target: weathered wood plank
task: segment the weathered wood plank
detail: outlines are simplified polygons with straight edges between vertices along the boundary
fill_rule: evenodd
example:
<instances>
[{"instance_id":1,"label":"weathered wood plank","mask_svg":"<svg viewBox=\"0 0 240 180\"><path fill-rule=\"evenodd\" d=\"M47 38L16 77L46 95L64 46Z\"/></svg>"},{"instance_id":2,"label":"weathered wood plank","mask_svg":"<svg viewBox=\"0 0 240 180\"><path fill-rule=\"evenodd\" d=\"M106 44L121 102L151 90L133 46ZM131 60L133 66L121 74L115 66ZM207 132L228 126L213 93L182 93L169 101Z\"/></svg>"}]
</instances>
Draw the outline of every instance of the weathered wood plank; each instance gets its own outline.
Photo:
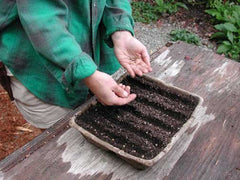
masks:
<instances>
[{"instance_id":1,"label":"weathered wood plank","mask_svg":"<svg viewBox=\"0 0 240 180\"><path fill-rule=\"evenodd\" d=\"M239 109L240 105L240 83L239 79L240 75L240 64L236 62L228 60L220 56L207 52L203 52L188 62L189 66L180 70L185 72L179 74L174 80L175 85L186 88L185 79L190 80L188 90L195 92L204 98L204 105L207 109L208 114L212 113L215 117L214 120L200 127L188 149L179 160L170 174L169 179L240 179L240 117L240 113Z\"/></svg>"},{"instance_id":2,"label":"weathered wood plank","mask_svg":"<svg viewBox=\"0 0 240 180\"><path fill-rule=\"evenodd\" d=\"M87 142L76 130L71 128L51 139L48 143L41 147L26 159L12 168L5 172L0 172L0 178L7 179L165 179L240 179L240 123L239 119L240 115L240 80L240 64L201 48L183 43L177 43L172 46L161 50L162 53L152 61L153 71L150 75L171 84L199 95L204 99L203 105L197 109L197 116L191 127L186 131L180 139L173 147L169 153L164 156L156 165L151 168L141 171L135 169L114 155L96 147ZM191 60L185 59L185 55L191 57Z\"/></svg>"}]
</instances>

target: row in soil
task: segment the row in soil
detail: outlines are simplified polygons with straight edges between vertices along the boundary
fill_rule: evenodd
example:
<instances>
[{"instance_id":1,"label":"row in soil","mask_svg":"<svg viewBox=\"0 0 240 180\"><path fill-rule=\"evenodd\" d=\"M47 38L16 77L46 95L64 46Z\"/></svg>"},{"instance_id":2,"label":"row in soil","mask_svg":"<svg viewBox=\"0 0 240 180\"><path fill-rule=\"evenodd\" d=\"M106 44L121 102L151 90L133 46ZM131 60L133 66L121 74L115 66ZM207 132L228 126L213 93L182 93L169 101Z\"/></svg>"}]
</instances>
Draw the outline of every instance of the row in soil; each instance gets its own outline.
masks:
<instances>
[{"instance_id":1,"label":"row in soil","mask_svg":"<svg viewBox=\"0 0 240 180\"><path fill-rule=\"evenodd\" d=\"M124 151L132 155L145 159L152 159L164 149L176 133L191 116L191 115L198 103L198 98L189 94L185 93L173 88L167 86L162 83L155 82L146 78L141 78L137 77L133 79L128 76L121 83L131 86L131 91L137 94L136 100L124 106L104 106L98 103L87 110L76 118L76 123L99 138Z\"/></svg>"}]
</instances>

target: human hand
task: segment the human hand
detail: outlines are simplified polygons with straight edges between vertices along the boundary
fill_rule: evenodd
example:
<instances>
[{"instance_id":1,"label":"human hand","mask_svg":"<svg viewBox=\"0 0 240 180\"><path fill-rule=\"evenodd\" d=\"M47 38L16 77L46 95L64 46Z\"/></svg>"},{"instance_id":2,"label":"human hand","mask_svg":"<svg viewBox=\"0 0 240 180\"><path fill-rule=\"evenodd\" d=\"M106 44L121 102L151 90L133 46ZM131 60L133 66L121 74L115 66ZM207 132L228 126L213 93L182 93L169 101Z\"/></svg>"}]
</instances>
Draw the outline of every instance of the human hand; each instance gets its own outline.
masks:
<instances>
[{"instance_id":1,"label":"human hand","mask_svg":"<svg viewBox=\"0 0 240 180\"><path fill-rule=\"evenodd\" d=\"M85 84L89 87L89 88L96 96L99 102L100 102L104 105L123 105L128 103L132 101L136 98L136 94L131 94L130 91L130 87L122 84L117 84L110 75L107 74L99 71L96 71L94 74L84 79Z\"/></svg>"},{"instance_id":2,"label":"human hand","mask_svg":"<svg viewBox=\"0 0 240 180\"><path fill-rule=\"evenodd\" d=\"M144 72L145 73L152 71L152 69L150 63L150 58L147 51L145 46L142 43L132 36L130 32L126 31L116 31L111 35L114 45L114 51L117 58L120 63L128 72L132 77L136 77L134 76L137 75L142 76Z\"/></svg>"}]
</instances>

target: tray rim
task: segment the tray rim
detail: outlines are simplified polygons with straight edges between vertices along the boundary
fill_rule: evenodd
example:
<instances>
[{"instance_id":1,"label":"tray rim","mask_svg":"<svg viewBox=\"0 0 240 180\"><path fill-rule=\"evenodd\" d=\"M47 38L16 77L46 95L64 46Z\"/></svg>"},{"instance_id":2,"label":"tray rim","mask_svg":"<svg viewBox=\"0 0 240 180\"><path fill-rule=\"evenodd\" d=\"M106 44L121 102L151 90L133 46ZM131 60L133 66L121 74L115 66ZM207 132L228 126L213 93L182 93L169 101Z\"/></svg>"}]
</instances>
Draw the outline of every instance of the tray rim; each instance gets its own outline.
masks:
<instances>
[{"instance_id":1,"label":"tray rim","mask_svg":"<svg viewBox=\"0 0 240 180\"><path fill-rule=\"evenodd\" d=\"M191 95L197 98L198 98L198 103L193 112L191 116L176 133L171 139L170 141L164 149L157 155L154 158L150 159L146 159L135 156L128 153L118 148L103 140L102 140L90 132L86 130L80 126L75 122L76 117L80 115L91 106L97 104L97 100L95 96L90 99L85 103L82 105L78 112L75 113L73 117L70 118L69 124L72 128L73 127L79 131L86 139L92 141L91 143L93 143L97 146L99 146L103 149L111 151L122 158L130 163L133 161L141 166L143 166L143 168L152 166L161 159L164 155L168 153L174 145L177 142L187 129L189 127L190 127L196 117L196 113L199 106L203 105L203 98L196 94L185 90L180 88L173 85L168 84L161 80L147 75L143 75L142 77L155 82L160 83L170 88L175 89L185 94ZM125 73L116 81L120 81L127 76L127 73Z\"/></svg>"}]
</instances>

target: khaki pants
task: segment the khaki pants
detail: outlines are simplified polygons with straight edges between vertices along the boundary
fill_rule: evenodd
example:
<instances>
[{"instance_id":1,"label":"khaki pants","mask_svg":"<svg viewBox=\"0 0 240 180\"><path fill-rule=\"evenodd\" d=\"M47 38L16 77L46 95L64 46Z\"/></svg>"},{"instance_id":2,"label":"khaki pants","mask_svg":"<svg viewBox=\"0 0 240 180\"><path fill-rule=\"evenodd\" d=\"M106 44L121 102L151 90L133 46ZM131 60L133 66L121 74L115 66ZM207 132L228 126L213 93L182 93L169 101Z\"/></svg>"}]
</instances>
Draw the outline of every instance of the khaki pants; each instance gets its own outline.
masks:
<instances>
[{"instance_id":1,"label":"khaki pants","mask_svg":"<svg viewBox=\"0 0 240 180\"><path fill-rule=\"evenodd\" d=\"M65 108L58 106L48 104L42 101L35 96L28 90L24 87L22 83L19 81L8 71L8 75L10 75L11 82L11 86L14 98L14 102L26 121L38 128L44 129L48 128L62 118L68 113L72 111L73 110Z\"/></svg>"}]
</instances>

